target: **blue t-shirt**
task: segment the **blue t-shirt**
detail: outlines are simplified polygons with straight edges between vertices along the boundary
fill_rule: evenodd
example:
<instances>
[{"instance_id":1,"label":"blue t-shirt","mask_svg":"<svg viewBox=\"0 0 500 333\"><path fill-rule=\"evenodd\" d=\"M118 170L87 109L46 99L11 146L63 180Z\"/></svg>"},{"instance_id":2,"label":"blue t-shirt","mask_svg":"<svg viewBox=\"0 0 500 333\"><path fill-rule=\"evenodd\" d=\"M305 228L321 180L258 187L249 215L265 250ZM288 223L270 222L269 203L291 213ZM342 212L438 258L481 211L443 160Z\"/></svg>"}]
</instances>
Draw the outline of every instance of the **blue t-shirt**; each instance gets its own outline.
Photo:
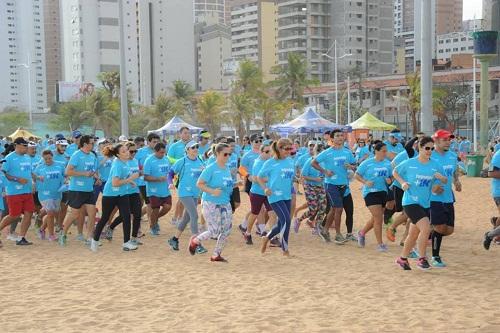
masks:
<instances>
[{"instance_id":1,"label":"blue t-shirt","mask_svg":"<svg viewBox=\"0 0 500 333\"><path fill-rule=\"evenodd\" d=\"M350 151L344 148L336 149L330 147L326 150L320 153L315 159L320 164L324 165L324 169L332 171L334 175L325 178L325 183L335 185L348 185L349 183L347 169L344 164L355 164L355 160L354 157Z\"/></svg>"},{"instance_id":2,"label":"blue t-shirt","mask_svg":"<svg viewBox=\"0 0 500 333\"><path fill-rule=\"evenodd\" d=\"M81 172L97 172L97 158L95 154L91 152L87 154L81 150L77 150L70 158L69 165L73 166L74 171ZM85 176L70 176L69 191L93 192L94 178L93 176L89 177Z\"/></svg>"},{"instance_id":3,"label":"blue t-shirt","mask_svg":"<svg viewBox=\"0 0 500 333\"><path fill-rule=\"evenodd\" d=\"M210 149L211 145L208 143L205 145L203 145L199 144L199 147L198 152L200 156L204 156L205 153Z\"/></svg>"},{"instance_id":4,"label":"blue t-shirt","mask_svg":"<svg viewBox=\"0 0 500 333\"><path fill-rule=\"evenodd\" d=\"M387 186L386 179L392 177L392 171L391 162L387 159L381 160L383 161L378 161L374 158L370 158L361 163L356 172L365 180L373 182L373 186L369 188L366 184L362 186L362 194L364 198L370 193L377 192L387 192L388 188Z\"/></svg>"},{"instance_id":5,"label":"blue t-shirt","mask_svg":"<svg viewBox=\"0 0 500 333\"><path fill-rule=\"evenodd\" d=\"M500 149L500 143L497 143L494 147L494 151L495 153L499 151Z\"/></svg>"},{"instance_id":6,"label":"blue t-shirt","mask_svg":"<svg viewBox=\"0 0 500 333\"><path fill-rule=\"evenodd\" d=\"M450 144L450 150L456 153L458 153L459 147L459 145L456 140L452 140Z\"/></svg>"},{"instance_id":7,"label":"blue t-shirt","mask_svg":"<svg viewBox=\"0 0 500 333\"><path fill-rule=\"evenodd\" d=\"M42 158L38 155L33 156L27 155L30 159L32 173L35 170L38 165L42 163Z\"/></svg>"},{"instance_id":8,"label":"blue t-shirt","mask_svg":"<svg viewBox=\"0 0 500 333\"><path fill-rule=\"evenodd\" d=\"M98 168L100 180L103 182L107 182L110 174L113 161L113 159L112 158L108 158L101 155L99 155L98 158L99 167Z\"/></svg>"},{"instance_id":9,"label":"blue t-shirt","mask_svg":"<svg viewBox=\"0 0 500 333\"><path fill-rule=\"evenodd\" d=\"M405 150L400 153L392 160L392 164L393 168L397 167L400 164L405 161L409 159L408 152ZM402 189L402 187L400 183L395 179L394 180L391 186L395 186L399 188L400 189Z\"/></svg>"},{"instance_id":10,"label":"blue t-shirt","mask_svg":"<svg viewBox=\"0 0 500 333\"><path fill-rule=\"evenodd\" d=\"M284 200L291 200L293 180L295 175L294 162L289 158L280 160L280 159L271 158L265 162L262 168L258 173L258 177L263 178L267 178L267 187L273 192L268 198L269 203L273 203Z\"/></svg>"},{"instance_id":11,"label":"blue t-shirt","mask_svg":"<svg viewBox=\"0 0 500 333\"><path fill-rule=\"evenodd\" d=\"M60 200L63 194L57 190L64 184L64 170L63 166L55 162L49 165L42 163L35 168L34 173L37 177L43 176L43 182L37 179L36 183L36 187L38 192L38 198L40 201L49 200Z\"/></svg>"},{"instance_id":12,"label":"blue t-shirt","mask_svg":"<svg viewBox=\"0 0 500 333\"><path fill-rule=\"evenodd\" d=\"M125 162L117 158L112 162L111 169L109 173L109 177L104 187L103 192L103 196L109 197L122 196L129 194L130 190L131 184L125 184L116 187L112 185L113 178L117 178L121 180L127 179L130 175L130 168L127 161Z\"/></svg>"},{"instance_id":13,"label":"blue t-shirt","mask_svg":"<svg viewBox=\"0 0 500 333\"><path fill-rule=\"evenodd\" d=\"M500 196L500 179L497 179L493 178L491 184L491 191L493 198L499 198ZM490 171L500 170L500 150L494 154L494 155L490 164Z\"/></svg>"},{"instance_id":14,"label":"blue t-shirt","mask_svg":"<svg viewBox=\"0 0 500 333\"><path fill-rule=\"evenodd\" d=\"M26 154L20 155L14 151L9 154L5 157L5 161L2 165L2 170L11 176L19 178L23 178L27 180L27 183L23 185L21 183L13 181L7 181L6 191L7 195L28 194L32 192L32 178L31 159Z\"/></svg>"},{"instance_id":15,"label":"blue t-shirt","mask_svg":"<svg viewBox=\"0 0 500 333\"><path fill-rule=\"evenodd\" d=\"M139 164L138 163L137 159L134 158L130 160L127 163L129 167L129 175L127 178L136 173L139 174L140 174ZM138 186L129 186L127 195L128 194L140 193L139 188L137 182L139 178L138 178L134 180L134 183Z\"/></svg>"},{"instance_id":16,"label":"blue t-shirt","mask_svg":"<svg viewBox=\"0 0 500 333\"><path fill-rule=\"evenodd\" d=\"M203 180L206 186L212 189L221 189L221 194L216 197L209 193L205 192L202 193L202 200L221 205L228 204L230 201L230 197L233 191L234 183L231 173L228 167L221 168L217 163L212 163L205 168L201 174L199 179Z\"/></svg>"},{"instance_id":17,"label":"blue t-shirt","mask_svg":"<svg viewBox=\"0 0 500 333\"><path fill-rule=\"evenodd\" d=\"M181 140L178 141L169 146L167 156L168 154L169 161L173 164L178 160L184 157L185 155L185 149L187 142L185 142Z\"/></svg>"},{"instance_id":18,"label":"blue t-shirt","mask_svg":"<svg viewBox=\"0 0 500 333\"><path fill-rule=\"evenodd\" d=\"M447 203L454 203L455 199L452 187L455 172L458 166L458 156L453 152L449 151L441 154L434 150L431 155L431 159L437 162L442 168L444 173L442 175L448 178L448 182L441 185L443 189L443 193L438 195L433 193L431 197L431 201Z\"/></svg>"},{"instance_id":19,"label":"blue t-shirt","mask_svg":"<svg viewBox=\"0 0 500 333\"><path fill-rule=\"evenodd\" d=\"M54 150L52 151L53 155L53 160L54 162L59 164L64 168L66 168L70 158L70 156L66 153L61 154L56 151L58 150Z\"/></svg>"},{"instance_id":20,"label":"blue t-shirt","mask_svg":"<svg viewBox=\"0 0 500 333\"><path fill-rule=\"evenodd\" d=\"M469 154L471 150L471 142L469 140L465 140L461 142L460 141L459 148L459 152L462 153Z\"/></svg>"},{"instance_id":21,"label":"blue t-shirt","mask_svg":"<svg viewBox=\"0 0 500 333\"><path fill-rule=\"evenodd\" d=\"M179 179L178 190L178 197L198 197L200 192L196 184L204 168L204 164L198 156L195 160L192 160L186 156L176 162L172 167L173 172L178 175Z\"/></svg>"},{"instance_id":22,"label":"blue t-shirt","mask_svg":"<svg viewBox=\"0 0 500 333\"><path fill-rule=\"evenodd\" d=\"M420 162L418 158L412 158L403 162L396 167L395 171L409 184L409 188L404 193L402 201L402 205L405 206L415 204L419 205L424 208L429 208L432 189L433 185L441 183L434 176L437 171L442 175L444 175L442 168L435 161L431 160L425 164Z\"/></svg>"},{"instance_id":23,"label":"blue t-shirt","mask_svg":"<svg viewBox=\"0 0 500 333\"><path fill-rule=\"evenodd\" d=\"M297 159L295 162L295 168L300 170L302 173L302 170L307 160L311 158L312 156L308 153L310 152L306 152L306 154L304 154L297 158Z\"/></svg>"},{"instance_id":24,"label":"blue t-shirt","mask_svg":"<svg viewBox=\"0 0 500 333\"><path fill-rule=\"evenodd\" d=\"M228 160L227 165L229 167L231 174L233 178L233 182L235 183L237 182L238 166L238 156L237 154L233 152L230 156Z\"/></svg>"},{"instance_id":25,"label":"blue t-shirt","mask_svg":"<svg viewBox=\"0 0 500 333\"><path fill-rule=\"evenodd\" d=\"M364 159L364 160L368 159L370 155L370 151L367 145L366 145L362 147L358 147L355 152L355 156L357 164L358 163L360 163L361 159L365 158Z\"/></svg>"},{"instance_id":26,"label":"blue t-shirt","mask_svg":"<svg viewBox=\"0 0 500 333\"><path fill-rule=\"evenodd\" d=\"M5 210L4 199L3 195L5 191L5 189L7 185L7 180L3 172L0 172L0 211L4 211Z\"/></svg>"},{"instance_id":27,"label":"blue t-shirt","mask_svg":"<svg viewBox=\"0 0 500 333\"><path fill-rule=\"evenodd\" d=\"M384 142L386 145L388 153L391 153L395 155L395 156L405 150L404 146L401 143L397 142L394 146L391 142L387 140ZM388 157L390 160L389 156Z\"/></svg>"},{"instance_id":28,"label":"blue t-shirt","mask_svg":"<svg viewBox=\"0 0 500 333\"><path fill-rule=\"evenodd\" d=\"M249 151L242 157L240 164L242 166L246 169L248 173L251 173L255 160L260 156L259 152Z\"/></svg>"},{"instance_id":29,"label":"blue t-shirt","mask_svg":"<svg viewBox=\"0 0 500 333\"><path fill-rule=\"evenodd\" d=\"M144 163L146 159L150 156L154 154L154 150L148 146L146 146L138 150L135 157L138 161L140 170L143 170ZM145 186L146 184L144 180L143 174L142 176L137 179L136 179L135 183L139 186Z\"/></svg>"},{"instance_id":30,"label":"blue t-shirt","mask_svg":"<svg viewBox=\"0 0 500 333\"><path fill-rule=\"evenodd\" d=\"M249 175L253 176L254 177L258 176L258 175L264 164L267 160L264 160L259 157L255 161L251 170L249 170ZM251 193L260 195L265 196L264 190L262 188L256 181L253 181L250 190Z\"/></svg>"},{"instance_id":31,"label":"blue t-shirt","mask_svg":"<svg viewBox=\"0 0 500 333\"><path fill-rule=\"evenodd\" d=\"M66 150L66 154L67 154L71 157L75 152L79 150L78 145L75 143L73 143L69 145Z\"/></svg>"},{"instance_id":32,"label":"blue t-shirt","mask_svg":"<svg viewBox=\"0 0 500 333\"><path fill-rule=\"evenodd\" d=\"M171 167L171 164L166 156L160 159L155 156L157 155L152 155L145 160L143 171L144 175L155 177L161 177L165 176L165 180L161 182L154 182L146 181L146 185L147 195L149 197L153 196L162 198L170 196L170 192L168 183L167 179L166 179Z\"/></svg>"},{"instance_id":33,"label":"blue t-shirt","mask_svg":"<svg viewBox=\"0 0 500 333\"><path fill-rule=\"evenodd\" d=\"M320 171L312 167L312 157L309 157L304 164L301 170L302 170L302 176L317 178L320 177L320 178L324 176ZM311 185L315 186L319 186L323 185L323 182L318 182L309 180L305 180L305 183Z\"/></svg>"}]
</instances>

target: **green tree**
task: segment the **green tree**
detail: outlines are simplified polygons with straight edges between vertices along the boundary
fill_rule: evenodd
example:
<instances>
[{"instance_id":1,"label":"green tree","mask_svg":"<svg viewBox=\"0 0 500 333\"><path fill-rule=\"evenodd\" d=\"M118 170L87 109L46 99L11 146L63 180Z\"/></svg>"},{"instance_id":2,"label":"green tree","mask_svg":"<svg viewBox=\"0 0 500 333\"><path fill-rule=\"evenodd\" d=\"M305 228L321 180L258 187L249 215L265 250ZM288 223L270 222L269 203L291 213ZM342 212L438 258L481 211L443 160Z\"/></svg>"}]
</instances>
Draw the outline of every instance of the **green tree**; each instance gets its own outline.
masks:
<instances>
[{"instance_id":1,"label":"green tree","mask_svg":"<svg viewBox=\"0 0 500 333\"><path fill-rule=\"evenodd\" d=\"M78 128L82 125L90 123L90 119L82 119L79 115L87 109L87 105L86 98L81 99L59 104L59 105L55 110L57 116L49 120L49 128L56 130L66 131L67 130L71 131Z\"/></svg>"},{"instance_id":2,"label":"green tree","mask_svg":"<svg viewBox=\"0 0 500 333\"><path fill-rule=\"evenodd\" d=\"M120 94L120 76L119 72L115 71L110 71L112 72L102 72L98 73L97 78L102 84L102 85L109 93L113 98L117 98Z\"/></svg>"},{"instance_id":3,"label":"green tree","mask_svg":"<svg viewBox=\"0 0 500 333\"><path fill-rule=\"evenodd\" d=\"M230 101L231 115L230 117L232 125L236 128L239 137L242 138L245 134L250 132L250 127L251 123L254 119L255 115L255 107L254 100L248 95L244 93L233 93L230 97Z\"/></svg>"},{"instance_id":4,"label":"green tree","mask_svg":"<svg viewBox=\"0 0 500 333\"><path fill-rule=\"evenodd\" d=\"M238 69L236 73L236 78L233 84L233 92L240 94L245 94L250 97L254 97L258 95L261 91L264 85L262 73L258 66L253 62L249 60L245 59L240 62Z\"/></svg>"},{"instance_id":5,"label":"green tree","mask_svg":"<svg viewBox=\"0 0 500 333\"><path fill-rule=\"evenodd\" d=\"M168 96L164 93L161 93L156 99L154 105L145 109L145 114L148 121L146 125L145 130L151 130L156 129L162 126L178 113L176 108L177 102L174 98Z\"/></svg>"},{"instance_id":6,"label":"green tree","mask_svg":"<svg viewBox=\"0 0 500 333\"><path fill-rule=\"evenodd\" d=\"M270 126L284 121L288 112L292 106L290 102L286 102L279 101L272 96L265 94L259 98L256 106L259 111L259 116L256 120L256 123L262 125L264 133L268 134L269 132Z\"/></svg>"},{"instance_id":7,"label":"green tree","mask_svg":"<svg viewBox=\"0 0 500 333\"><path fill-rule=\"evenodd\" d=\"M454 131L465 116L468 108L472 100L472 94L470 86L465 81L463 77L462 81L454 84L441 85L439 88L442 92L441 102L443 107L443 115L441 118L443 122L440 125L440 127L449 127Z\"/></svg>"},{"instance_id":8,"label":"green tree","mask_svg":"<svg viewBox=\"0 0 500 333\"><path fill-rule=\"evenodd\" d=\"M94 132L98 129L102 129L106 137L112 136L113 132L117 133L119 124L120 115L119 111L120 107L118 101L110 96L109 92L104 89L98 89L86 99L86 110L80 114L80 119L88 119L92 125Z\"/></svg>"},{"instance_id":9,"label":"green tree","mask_svg":"<svg viewBox=\"0 0 500 333\"><path fill-rule=\"evenodd\" d=\"M213 136L220 132L221 125L223 122L223 109L226 104L225 99L223 95L217 92L213 91L206 91L203 95L198 98L196 111L199 122L206 125L208 129Z\"/></svg>"},{"instance_id":10,"label":"green tree","mask_svg":"<svg viewBox=\"0 0 500 333\"><path fill-rule=\"evenodd\" d=\"M0 132L3 135L9 135L13 132L20 127L25 128L25 129L29 127L29 117L27 113L20 110L16 108L5 108L3 112L0 112Z\"/></svg>"},{"instance_id":11,"label":"green tree","mask_svg":"<svg viewBox=\"0 0 500 333\"><path fill-rule=\"evenodd\" d=\"M189 101L194 97L195 91L191 85L187 82L183 80L176 80L172 82L172 86L173 87L169 88L172 93L174 98L178 100Z\"/></svg>"}]
</instances>

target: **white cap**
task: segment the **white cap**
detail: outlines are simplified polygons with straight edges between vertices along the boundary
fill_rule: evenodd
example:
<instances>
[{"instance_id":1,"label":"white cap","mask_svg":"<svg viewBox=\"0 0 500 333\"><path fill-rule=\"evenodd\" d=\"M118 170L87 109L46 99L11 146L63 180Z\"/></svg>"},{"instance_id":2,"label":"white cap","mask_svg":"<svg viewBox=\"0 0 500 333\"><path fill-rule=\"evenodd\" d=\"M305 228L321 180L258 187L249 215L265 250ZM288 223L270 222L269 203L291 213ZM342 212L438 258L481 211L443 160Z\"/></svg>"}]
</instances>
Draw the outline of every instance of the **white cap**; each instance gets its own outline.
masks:
<instances>
[{"instance_id":1,"label":"white cap","mask_svg":"<svg viewBox=\"0 0 500 333\"><path fill-rule=\"evenodd\" d=\"M68 144L67 140L57 140L56 143L56 145L68 145Z\"/></svg>"},{"instance_id":2,"label":"white cap","mask_svg":"<svg viewBox=\"0 0 500 333\"><path fill-rule=\"evenodd\" d=\"M124 135L120 135L119 137L119 141L123 142L124 141L128 141L128 138Z\"/></svg>"},{"instance_id":3,"label":"white cap","mask_svg":"<svg viewBox=\"0 0 500 333\"><path fill-rule=\"evenodd\" d=\"M35 142L31 141L28 142L28 147L37 147L37 144Z\"/></svg>"}]
</instances>

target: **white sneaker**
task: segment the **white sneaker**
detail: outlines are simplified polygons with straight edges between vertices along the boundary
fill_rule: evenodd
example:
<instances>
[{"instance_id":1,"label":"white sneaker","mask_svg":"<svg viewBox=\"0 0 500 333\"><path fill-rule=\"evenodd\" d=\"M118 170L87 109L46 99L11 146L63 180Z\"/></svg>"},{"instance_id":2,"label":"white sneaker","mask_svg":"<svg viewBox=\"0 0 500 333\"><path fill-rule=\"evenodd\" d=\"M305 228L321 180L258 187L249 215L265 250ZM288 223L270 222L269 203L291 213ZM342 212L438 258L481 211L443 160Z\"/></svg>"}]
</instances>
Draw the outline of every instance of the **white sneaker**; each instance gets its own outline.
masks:
<instances>
[{"instance_id":1,"label":"white sneaker","mask_svg":"<svg viewBox=\"0 0 500 333\"><path fill-rule=\"evenodd\" d=\"M122 245L123 250L126 251L137 250L138 246L132 242L130 241L127 242Z\"/></svg>"},{"instance_id":2,"label":"white sneaker","mask_svg":"<svg viewBox=\"0 0 500 333\"><path fill-rule=\"evenodd\" d=\"M90 250L94 252L98 252L99 242L94 240L95 239L91 239L90 246Z\"/></svg>"},{"instance_id":3,"label":"white sneaker","mask_svg":"<svg viewBox=\"0 0 500 333\"><path fill-rule=\"evenodd\" d=\"M7 237L8 240L17 242L18 241L23 237L21 237L15 234L9 234Z\"/></svg>"}]
</instances>

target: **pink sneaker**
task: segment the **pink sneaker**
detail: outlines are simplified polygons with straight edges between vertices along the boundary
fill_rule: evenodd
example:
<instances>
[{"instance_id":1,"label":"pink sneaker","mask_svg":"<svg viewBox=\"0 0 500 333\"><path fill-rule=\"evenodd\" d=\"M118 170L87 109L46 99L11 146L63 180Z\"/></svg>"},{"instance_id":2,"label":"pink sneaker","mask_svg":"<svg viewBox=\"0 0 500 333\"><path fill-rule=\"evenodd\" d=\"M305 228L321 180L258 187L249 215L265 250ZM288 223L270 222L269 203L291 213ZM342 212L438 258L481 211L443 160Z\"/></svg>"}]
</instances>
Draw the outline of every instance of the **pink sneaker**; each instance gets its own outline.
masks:
<instances>
[{"instance_id":1,"label":"pink sneaker","mask_svg":"<svg viewBox=\"0 0 500 333\"><path fill-rule=\"evenodd\" d=\"M48 240L50 242L57 241L58 239L59 238L55 235L49 235Z\"/></svg>"}]
</instances>

